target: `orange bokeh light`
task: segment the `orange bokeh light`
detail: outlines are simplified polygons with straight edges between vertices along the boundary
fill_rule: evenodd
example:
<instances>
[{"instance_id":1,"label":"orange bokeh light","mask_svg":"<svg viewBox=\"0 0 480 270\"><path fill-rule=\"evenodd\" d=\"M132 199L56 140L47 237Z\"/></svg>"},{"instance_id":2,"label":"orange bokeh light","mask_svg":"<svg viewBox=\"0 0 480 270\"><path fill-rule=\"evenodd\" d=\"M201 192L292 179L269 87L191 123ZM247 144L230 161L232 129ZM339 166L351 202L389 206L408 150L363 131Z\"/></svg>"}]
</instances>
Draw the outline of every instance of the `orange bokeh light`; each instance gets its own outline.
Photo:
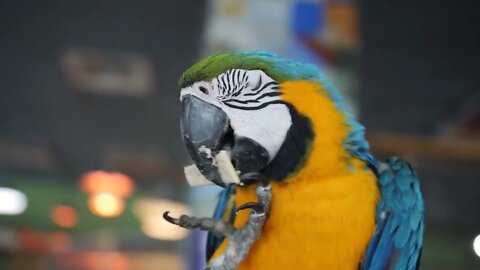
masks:
<instances>
[{"instance_id":1,"label":"orange bokeh light","mask_svg":"<svg viewBox=\"0 0 480 270\"><path fill-rule=\"evenodd\" d=\"M78 214L76 210L76 209L71 206L67 205L57 205L52 209L51 214L52 222L60 227L67 228L73 228L78 222Z\"/></svg>"},{"instance_id":2,"label":"orange bokeh light","mask_svg":"<svg viewBox=\"0 0 480 270\"><path fill-rule=\"evenodd\" d=\"M90 210L96 215L107 218L112 218L118 216L123 212L125 207L124 203L123 198L118 197L113 194L109 193L98 193L90 196L88 204Z\"/></svg>"},{"instance_id":3,"label":"orange bokeh light","mask_svg":"<svg viewBox=\"0 0 480 270\"><path fill-rule=\"evenodd\" d=\"M98 170L85 173L80 179L80 185L83 190L87 193L92 195L100 193L109 193L122 198L128 197L132 193L134 189L134 183L132 179L128 176L122 173L114 172L107 172Z\"/></svg>"}]
</instances>

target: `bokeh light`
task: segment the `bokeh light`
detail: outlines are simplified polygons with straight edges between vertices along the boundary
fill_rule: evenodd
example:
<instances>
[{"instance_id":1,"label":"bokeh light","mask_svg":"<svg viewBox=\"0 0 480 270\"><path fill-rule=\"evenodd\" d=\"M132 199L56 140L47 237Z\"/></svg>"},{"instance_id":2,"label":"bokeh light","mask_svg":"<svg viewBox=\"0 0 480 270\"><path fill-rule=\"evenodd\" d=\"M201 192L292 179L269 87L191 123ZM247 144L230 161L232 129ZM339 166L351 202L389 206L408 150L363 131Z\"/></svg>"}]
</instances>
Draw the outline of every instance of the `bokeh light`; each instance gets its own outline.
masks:
<instances>
[{"instance_id":1,"label":"bokeh light","mask_svg":"<svg viewBox=\"0 0 480 270\"><path fill-rule=\"evenodd\" d=\"M73 228L78 222L78 214L76 210L76 209L71 206L67 205L57 205L55 206L54 206L51 212L51 216L53 223L59 226L59 227L68 228Z\"/></svg>"},{"instance_id":2,"label":"bokeh light","mask_svg":"<svg viewBox=\"0 0 480 270\"><path fill-rule=\"evenodd\" d=\"M132 179L128 176L122 173L116 172L107 172L98 170L86 173L80 177L80 186L86 193L90 194L105 193L109 193L122 198L128 197L134 190L134 183Z\"/></svg>"},{"instance_id":3,"label":"bokeh light","mask_svg":"<svg viewBox=\"0 0 480 270\"><path fill-rule=\"evenodd\" d=\"M477 235L474 240L473 243L473 248L476 254L476 255L480 257L480 235Z\"/></svg>"},{"instance_id":4,"label":"bokeh light","mask_svg":"<svg viewBox=\"0 0 480 270\"><path fill-rule=\"evenodd\" d=\"M169 223L164 219L162 215L152 215L145 218L141 220L141 228L144 234L150 238L173 241L178 240L185 238L188 233L188 231L176 225Z\"/></svg>"},{"instance_id":5,"label":"bokeh light","mask_svg":"<svg viewBox=\"0 0 480 270\"><path fill-rule=\"evenodd\" d=\"M134 206L135 215L140 219L142 231L146 235L151 238L165 240L181 240L187 235L188 231L180 227L167 222L161 214L168 210L172 216L177 217L183 214L189 214L190 212L186 205L178 202L161 199L145 198L137 201Z\"/></svg>"},{"instance_id":6,"label":"bokeh light","mask_svg":"<svg viewBox=\"0 0 480 270\"><path fill-rule=\"evenodd\" d=\"M0 215L17 215L22 213L26 210L28 202L26 195L22 192L18 190L10 188L4 187L0 187Z\"/></svg>"},{"instance_id":7,"label":"bokeh light","mask_svg":"<svg viewBox=\"0 0 480 270\"><path fill-rule=\"evenodd\" d=\"M111 218L119 216L123 212L125 207L123 199L120 198L110 193L99 193L94 195L90 196L88 204L90 210L96 215L107 218Z\"/></svg>"}]
</instances>

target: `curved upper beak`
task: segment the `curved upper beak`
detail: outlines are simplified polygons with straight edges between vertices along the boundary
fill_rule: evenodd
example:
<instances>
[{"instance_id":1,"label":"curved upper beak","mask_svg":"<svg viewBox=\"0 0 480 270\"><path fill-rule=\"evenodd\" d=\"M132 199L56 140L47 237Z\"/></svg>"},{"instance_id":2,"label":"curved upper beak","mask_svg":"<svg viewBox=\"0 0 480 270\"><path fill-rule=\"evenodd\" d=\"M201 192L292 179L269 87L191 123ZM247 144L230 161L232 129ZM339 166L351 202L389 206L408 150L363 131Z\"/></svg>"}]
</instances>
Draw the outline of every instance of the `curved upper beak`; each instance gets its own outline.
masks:
<instances>
[{"instance_id":1,"label":"curved upper beak","mask_svg":"<svg viewBox=\"0 0 480 270\"><path fill-rule=\"evenodd\" d=\"M229 129L229 120L227 115L221 109L194 96L190 95L185 95L182 100L181 131L189 154L196 164L198 168L206 178L218 185L223 185L218 171L214 164L213 159L218 152L222 149L222 139Z\"/></svg>"},{"instance_id":2,"label":"curved upper beak","mask_svg":"<svg viewBox=\"0 0 480 270\"><path fill-rule=\"evenodd\" d=\"M185 95L182 100L181 131L189 154L202 174L209 180L218 185L224 186L222 179L214 161L215 156L224 148L226 144L231 144L231 158L236 171L240 172L241 176L248 173L258 172L268 164L269 160L269 155L266 149L255 141L249 138L239 136L234 138L233 134L228 131L231 131L229 118L223 110L199 98L192 95Z\"/></svg>"}]
</instances>

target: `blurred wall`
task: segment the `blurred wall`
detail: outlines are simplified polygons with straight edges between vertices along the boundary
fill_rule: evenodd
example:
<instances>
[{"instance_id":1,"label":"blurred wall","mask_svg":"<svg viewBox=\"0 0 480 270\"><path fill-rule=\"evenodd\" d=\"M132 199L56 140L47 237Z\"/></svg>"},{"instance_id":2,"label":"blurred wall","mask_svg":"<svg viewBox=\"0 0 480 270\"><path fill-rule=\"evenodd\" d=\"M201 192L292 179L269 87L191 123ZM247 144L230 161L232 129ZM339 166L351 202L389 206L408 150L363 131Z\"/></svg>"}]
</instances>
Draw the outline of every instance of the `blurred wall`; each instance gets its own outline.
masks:
<instances>
[{"instance_id":1,"label":"blurred wall","mask_svg":"<svg viewBox=\"0 0 480 270\"><path fill-rule=\"evenodd\" d=\"M58 1L54 3L41 1L2 1L0 7L0 141L45 146L54 150L59 162L57 169L74 176L85 170L94 168L103 162L104 150L111 145L117 145L161 153L169 163L175 165L185 156L179 132L178 101L178 88L176 83L182 71L192 63L198 54L203 17L204 1L193 0L173 1L144 1L123 0L119 1ZM101 97L76 95L66 79L61 64L61 54L68 48L90 48L108 51L140 54L152 63L155 80L154 93L146 98ZM112 164L104 164L107 169Z\"/></svg>"}]
</instances>

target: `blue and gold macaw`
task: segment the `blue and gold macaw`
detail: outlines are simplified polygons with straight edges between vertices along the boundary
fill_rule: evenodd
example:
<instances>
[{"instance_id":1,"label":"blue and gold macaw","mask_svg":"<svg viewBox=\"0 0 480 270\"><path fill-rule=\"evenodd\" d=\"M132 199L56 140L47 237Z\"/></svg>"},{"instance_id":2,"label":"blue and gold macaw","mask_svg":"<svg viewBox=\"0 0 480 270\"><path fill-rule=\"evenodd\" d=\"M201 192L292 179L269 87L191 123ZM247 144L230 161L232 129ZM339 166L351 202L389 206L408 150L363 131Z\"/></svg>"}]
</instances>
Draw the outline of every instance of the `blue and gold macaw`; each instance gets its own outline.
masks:
<instances>
[{"instance_id":1,"label":"blue and gold macaw","mask_svg":"<svg viewBox=\"0 0 480 270\"><path fill-rule=\"evenodd\" d=\"M180 79L182 110L182 131L188 151L201 173L212 182L225 187L214 214L214 219L192 220L183 216L184 227L197 227L214 231L208 238L208 258L213 269L418 269L423 239L424 206L416 174L408 163L398 158L391 158L381 163L370 154L368 142L364 139L364 129L347 110L340 94L313 65L301 64L268 52L243 51L217 54L199 62L186 71ZM241 181L240 185L226 185L210 155L226 150ZM234 238L232 233L249 225L251 218L268 212L260 226L249 228L248 232ZM228 266L224 260L228 254L242 258L235 266ZM271 197L263 197L258 187L263 187ZM236 248L229 251L229 242L235 242ZM171 218L167 213L166 218L178 224L180 220ZM247 247L242 247L243 241L252 243ZM224 222L213 225L216 219ZM209 153L200 150L208 147ZM242 249L249 249L241 256Z\"/></svg>"}]
</instances>

